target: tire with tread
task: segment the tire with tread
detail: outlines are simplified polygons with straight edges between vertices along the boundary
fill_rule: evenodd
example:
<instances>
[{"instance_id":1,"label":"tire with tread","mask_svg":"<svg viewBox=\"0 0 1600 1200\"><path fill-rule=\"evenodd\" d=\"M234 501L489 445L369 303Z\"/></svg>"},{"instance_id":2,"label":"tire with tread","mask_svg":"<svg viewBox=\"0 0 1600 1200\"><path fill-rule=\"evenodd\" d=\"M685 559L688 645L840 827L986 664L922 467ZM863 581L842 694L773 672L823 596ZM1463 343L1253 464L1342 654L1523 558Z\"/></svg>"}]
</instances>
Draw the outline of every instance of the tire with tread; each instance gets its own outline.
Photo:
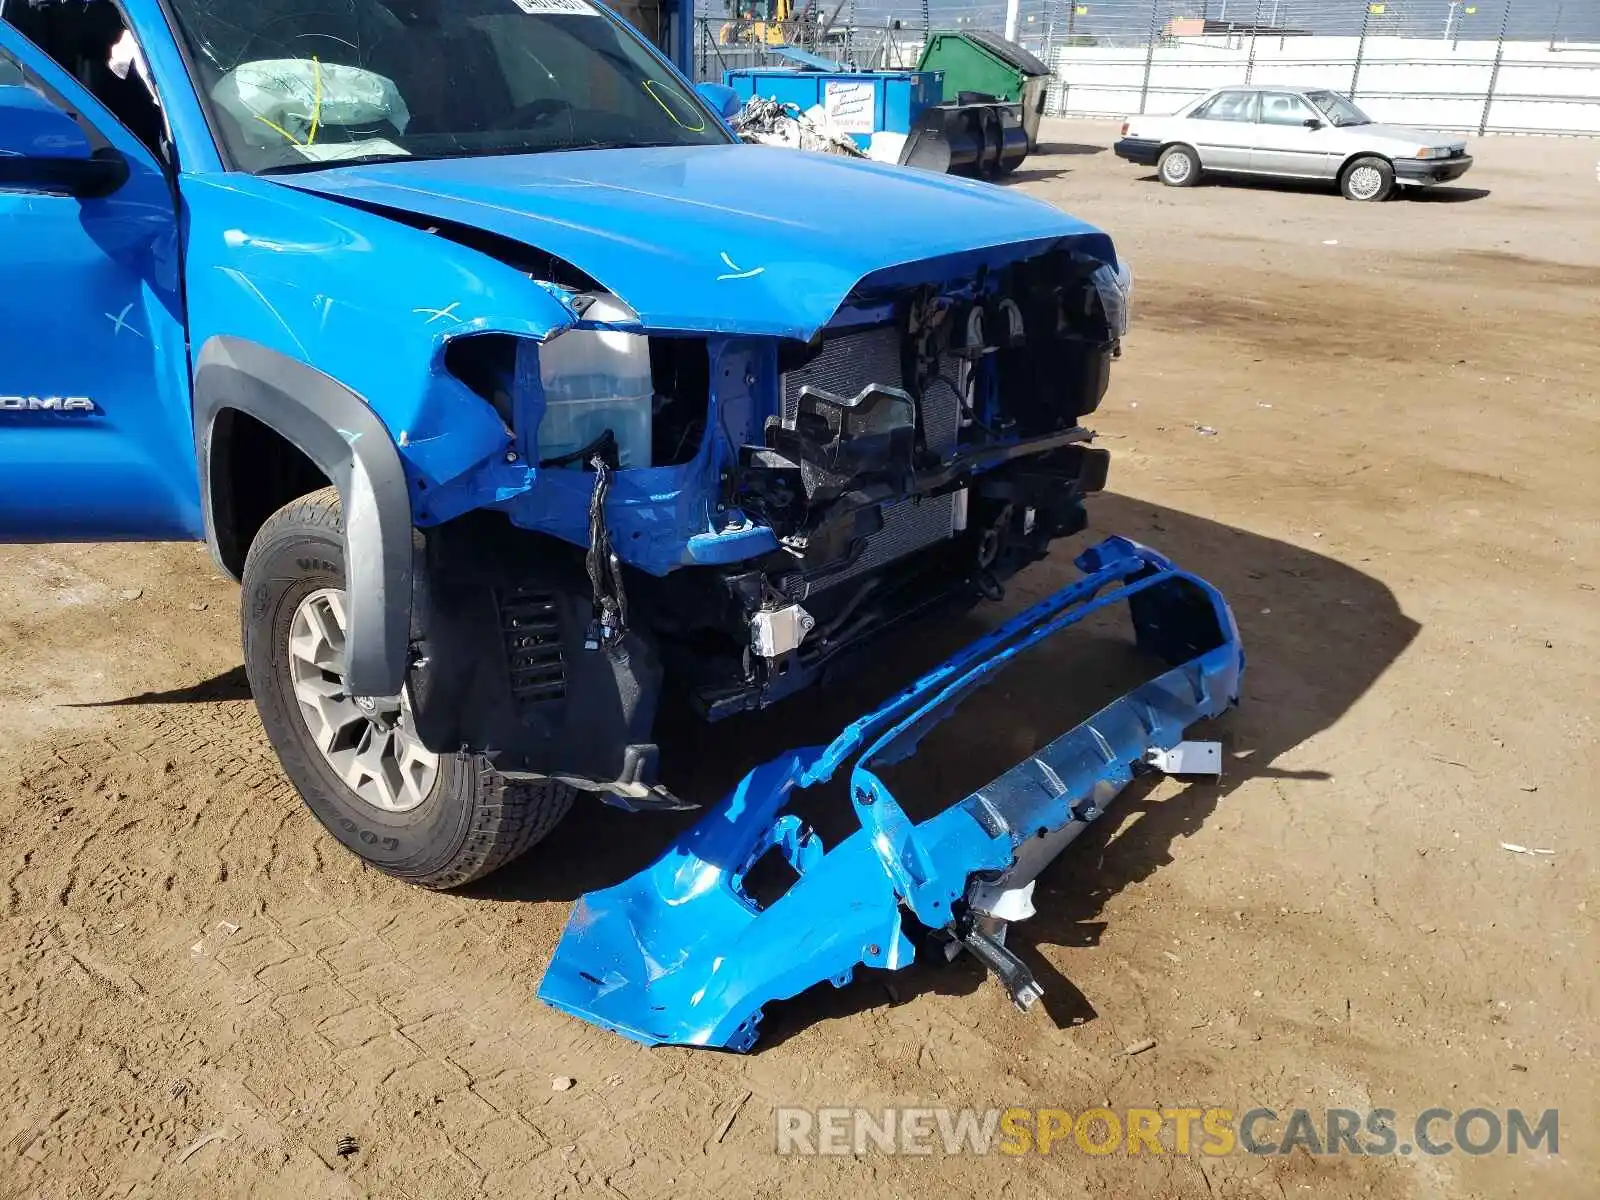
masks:
<instances>
[{"instance_id":1,"label":"tire with tread","mask_svg":"<svg viewBox=\"0 0 1600 1200\"><path fill-rule=\"evenodd\" d=\"M1181 143L1168 146L1161 153L1157 162L1157 173L1161 181L1169 187L1193 187L1200 181L1202 171L1198 154L1193 148Z\"/></svg>"},{"instance_id":2,"label":"tire with tread","mask_svg":"<svg viewBox=\"0 0 1600 1200\"><path fill-rule=\"evenodd\" d=\"M502 867L547 835L572 806L575 789L554 781L509 781L482 755L470 751L440 754L437 778L425 801L409 812L389 812L363 800L338 777L312 739L293 692L288 659L288 632L296 609L307 595L322 588L344 588L344 539L341 502L336 489L327 488L292 501L268 519L254 538L243 569L241 611L245 669L262 723L284 771L314 815L338 841L377 870L426 888L447 889L466 885Z\"/></svg>"},{"instance_id":3,"label":"tire with tread","mask_svg":"<svg viewBox=\"0 0 1600 1200\"><path fill-rule=\"evenodd\" d=\"M1394 167L1385 159L1371 154L1353 159L1340 173L1339 182L1341 193L1349 200L1360 202L1381 202L1391 195L1395 187Z\"/></svg>"}]
</instances>

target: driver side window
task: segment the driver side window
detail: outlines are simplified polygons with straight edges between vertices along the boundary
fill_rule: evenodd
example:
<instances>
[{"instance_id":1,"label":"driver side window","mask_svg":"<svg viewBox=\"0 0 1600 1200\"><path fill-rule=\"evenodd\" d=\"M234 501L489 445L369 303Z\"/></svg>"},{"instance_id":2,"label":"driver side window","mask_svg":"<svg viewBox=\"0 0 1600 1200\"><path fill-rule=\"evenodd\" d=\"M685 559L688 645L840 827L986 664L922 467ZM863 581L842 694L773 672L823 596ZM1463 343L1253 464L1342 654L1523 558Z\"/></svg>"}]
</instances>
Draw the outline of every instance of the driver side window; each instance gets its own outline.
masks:
<instances>
[{"instance_id":1,"label":"driver side window","mask_svg":"<svg viewBox=\"0 0 1600 1200\"><path fill-rule=\"evenodd\" d=\"M150 82L146 79L143 63L119 8L110 0L89 0L82 4L6 4L4 20L73 76L159 159L166 160L165 123Z\"/></svg>"},{"instance_id":2,"label":"driver side window","mask_svg":"<svg viewBox=\"0 0 1600 1200\"><path fill-rule=\"evenodd\" d=\"M87 140L93 153L110 149L110 143L92 121L80 113L65 98L27 67L0 48L0 86L24 86L37 93L73 120Z\"/></svg>"}]
</instances>

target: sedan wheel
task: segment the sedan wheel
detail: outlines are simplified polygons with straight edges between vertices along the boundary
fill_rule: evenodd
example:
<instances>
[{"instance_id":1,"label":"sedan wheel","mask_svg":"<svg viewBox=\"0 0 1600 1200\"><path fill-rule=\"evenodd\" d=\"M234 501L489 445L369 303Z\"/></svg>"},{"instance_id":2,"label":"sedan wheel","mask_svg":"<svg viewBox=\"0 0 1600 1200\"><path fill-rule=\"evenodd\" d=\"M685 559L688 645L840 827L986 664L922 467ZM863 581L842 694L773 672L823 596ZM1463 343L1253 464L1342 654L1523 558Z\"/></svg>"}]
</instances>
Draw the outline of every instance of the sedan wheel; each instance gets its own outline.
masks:
<instances>
[{"instance_id":1,"label":"sedan wheel","mask_svg":"<svg viewBox=\"0 0 1600 1200\"><path fill-rule=\"evenodd\" d=\"M1168 186L1177 187L1193 186L1200 178L1200 166L1195 152L1187 146L1179 145L1170 147L1163 152L1158 163L1158 174L1162 182Z\"/></svg>"},{"instance_id":2,"label":"sedan wheel","mask_svg":"<svg viewBox=\"0 0 1600 1200\"><path fill-rule=\"evenodd\" d=\"M1382 158L1370 156L1357 159L1348 166L1341 178L1341 189L1346 198L1360 202L1374 202L1386 199L1394 187L1394 175L1392 166Z\"/></svg>"}]
</instances>

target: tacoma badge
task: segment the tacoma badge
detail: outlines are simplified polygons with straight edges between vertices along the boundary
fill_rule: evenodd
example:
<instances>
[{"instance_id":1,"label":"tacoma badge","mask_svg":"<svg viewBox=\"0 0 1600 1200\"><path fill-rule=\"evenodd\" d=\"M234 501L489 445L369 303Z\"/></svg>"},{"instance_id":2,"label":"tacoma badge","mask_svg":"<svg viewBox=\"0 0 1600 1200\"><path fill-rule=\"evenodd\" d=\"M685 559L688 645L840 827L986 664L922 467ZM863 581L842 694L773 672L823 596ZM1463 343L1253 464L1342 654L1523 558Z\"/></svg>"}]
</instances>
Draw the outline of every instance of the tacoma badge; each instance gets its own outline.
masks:
<instances>
[{"instance_id":1,"label":"tacoma badge","mask_svg":"<svg viewBox=\"0 0 1600 1200\"><path fill-rule=\"evenodd\" d=\"M0 395L0 412L49 412L72 413L93 413L99 410L91 399L83 397Z\"/></svg>"}]
</instances>

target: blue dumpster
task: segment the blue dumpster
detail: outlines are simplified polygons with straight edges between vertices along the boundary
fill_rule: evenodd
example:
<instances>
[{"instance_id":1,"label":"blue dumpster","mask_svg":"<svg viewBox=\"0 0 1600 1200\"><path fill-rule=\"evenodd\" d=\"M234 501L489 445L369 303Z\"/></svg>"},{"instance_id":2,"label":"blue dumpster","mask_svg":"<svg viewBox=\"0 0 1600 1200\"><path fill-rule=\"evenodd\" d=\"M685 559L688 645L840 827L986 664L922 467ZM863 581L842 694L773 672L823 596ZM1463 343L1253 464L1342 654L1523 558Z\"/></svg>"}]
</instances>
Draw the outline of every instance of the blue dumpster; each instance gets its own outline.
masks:
<instances>
[{"instance_id":1,"label":"blue dumpster","mask_svg":"<svg viewBox=\"0 0 1600 1200\"><path fill-rule=\"evenodd\" d=\"M856 71L792 47L776 47L775 52L798 64L794 67L730 68L723 77L743 105L755 95L806 111L819 105L826 125L867 151L876 133L902 135L898 162L925 169L994 178L1014 170L1030 151L1020 104L983 95L963 94L948 102L944 99L945 72L938 70Z\"/></svg>"},{"instance_id":2,"label":"blue dumpster","mask_svg":"<svg viewBox=\"0 0 1600 1200\"><path fill-rule=\"evenodd\" d=\"M924 110L943 102L943 71L913 71L835 72L771 67L731 69L724 73L724 84L734 89L742 104L756 95L797 106L802 112L816 105L822 106L835 130L847 134L865 150L874 132L885 131L910 135Z\"/></svg>"}]
</instances>

